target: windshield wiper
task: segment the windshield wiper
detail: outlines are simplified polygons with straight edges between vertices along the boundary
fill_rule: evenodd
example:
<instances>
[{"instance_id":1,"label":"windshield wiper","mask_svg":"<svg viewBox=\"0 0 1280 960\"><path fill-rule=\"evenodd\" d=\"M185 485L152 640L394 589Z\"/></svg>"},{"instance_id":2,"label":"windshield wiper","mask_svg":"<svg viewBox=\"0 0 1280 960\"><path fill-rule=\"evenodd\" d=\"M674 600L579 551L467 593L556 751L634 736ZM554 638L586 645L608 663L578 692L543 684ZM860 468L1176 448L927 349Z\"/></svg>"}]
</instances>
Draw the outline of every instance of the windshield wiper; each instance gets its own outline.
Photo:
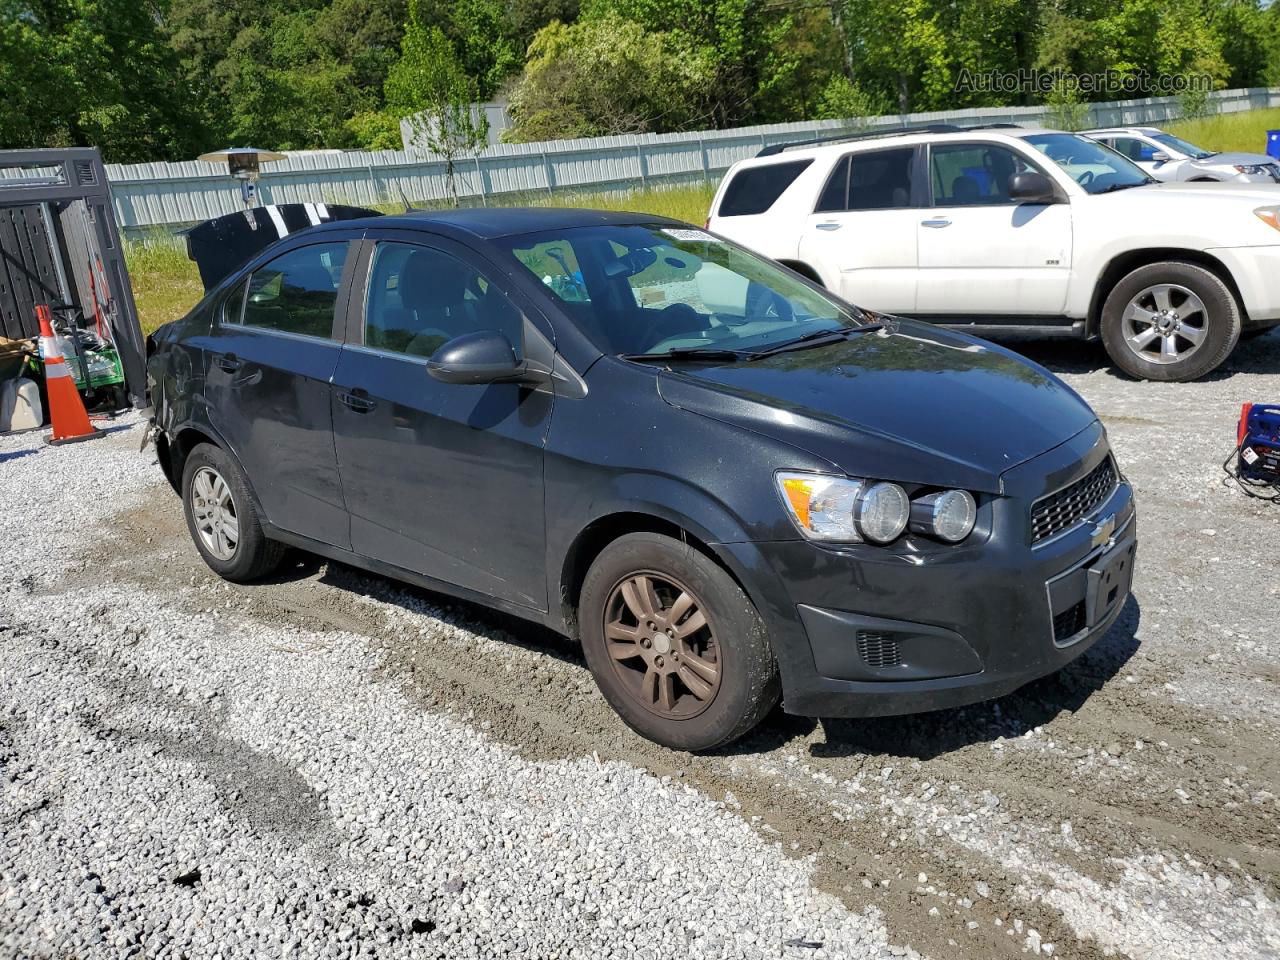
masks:
<instances>
[{"instance_id":1,"label":"windshield wiper","mask_svg":"<svg viewBox=\"0 0 1280 960\"><path fill-rule=\"evenodd\" d=\"M836 330L823 330L811 332L757 351L753 359L790 351L825 345L845 340L854 334L878 330L884 328L881 322L870 322L857 327L853 327Z\"/></svg>"}]
</instances>

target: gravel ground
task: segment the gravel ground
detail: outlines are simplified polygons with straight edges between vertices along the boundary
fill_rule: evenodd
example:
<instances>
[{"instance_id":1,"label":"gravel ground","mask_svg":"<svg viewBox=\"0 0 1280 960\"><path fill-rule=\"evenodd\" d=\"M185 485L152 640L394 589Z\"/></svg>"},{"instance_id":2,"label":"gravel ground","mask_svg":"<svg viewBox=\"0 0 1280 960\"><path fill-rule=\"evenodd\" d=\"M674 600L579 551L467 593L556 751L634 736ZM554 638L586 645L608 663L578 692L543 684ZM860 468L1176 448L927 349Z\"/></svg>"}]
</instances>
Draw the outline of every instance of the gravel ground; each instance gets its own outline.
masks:
<instances>
[{"instance_id":1,"label":"gravel ground","mask_svg":"<svg viewBox=\"0 0 1280 960\"><path fill-rule=\"evenodd\" d=\"M510 956L515 957L1104 957L1158 960L1280 957L1280 673L1271 615L1280 589L1275 544L1280 508L1250 501L1220 482L1241 400L1280 401L1280 334L1245 344L1214 379L1184 386L1135 383L1115 376L1090 346L1038 345L1028 351L1073 383L1106 420L1120 462L1138 489L1142 535L1134 600L1109 637L1065 671L993 703L908 718L820 723L776 714L749 739L717 755L688 758L639 741L607 710L572 644L524 623L305 556L269 584L235 588L210 575L188 541L179 506L128 417L93 445L47 449L36 435L0 438L0 485L10 502L39 502L6 531L0 625L0 955L22 957Z\"/></svg>"}]
</instances>

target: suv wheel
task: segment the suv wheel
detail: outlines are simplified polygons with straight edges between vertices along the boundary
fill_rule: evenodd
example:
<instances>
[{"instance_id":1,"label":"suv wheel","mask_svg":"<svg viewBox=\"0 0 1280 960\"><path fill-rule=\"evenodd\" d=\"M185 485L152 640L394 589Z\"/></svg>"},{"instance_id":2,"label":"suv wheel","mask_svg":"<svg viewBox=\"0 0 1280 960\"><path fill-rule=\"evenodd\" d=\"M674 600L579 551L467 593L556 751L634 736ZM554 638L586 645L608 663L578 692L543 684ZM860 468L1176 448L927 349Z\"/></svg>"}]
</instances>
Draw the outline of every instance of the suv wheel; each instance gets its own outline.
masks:
<instances>
[{"instance_id":1,"label":"suv wheel","mask_svg":"<svg viewBox=\"0 0 1280 960\"><path fill-rule=\"evenodd\" d=\"M199 444L191 451L185 460L181 490L188 528L194 543L207 565L221 577L234 582L246 582L260 578L278 567L285 550L284 545L266 538L258 519L243 471L225 451L211 444Z\"/></svg>"},{"instance_id":2,"label":"suv wheel","mask_svg":"<svg viewBox=\"0 0 1280 960\"><path fill-rule=\"evenodd\" d=\"M1241 335L1242 313L1232 291L1217 275L1199 265L1183 262L1165 262L1140 267L1123 278L1108 295L1102 311L1101 335L1109 356L1118 367L1136 378L1163 381L1187 381L1197 379L1218 367L1232 351Z\"/></svg>"},{"instance_id":3,"label":"suv wheel","mask_svg":"<svg viewBox=\"0 0 1280 960\"><path fill-rule=\"evenodd\" d=\"M606 547L590 568L583 586L578 612L585 658L605 699L630 727L643 736L665 746L688 751L708 750L735 740L754 728L779 700L779 682L764 624L749 599L728 574L703 554L672 538L648 532L626 535Z\"/></svg>"}]
</instances>

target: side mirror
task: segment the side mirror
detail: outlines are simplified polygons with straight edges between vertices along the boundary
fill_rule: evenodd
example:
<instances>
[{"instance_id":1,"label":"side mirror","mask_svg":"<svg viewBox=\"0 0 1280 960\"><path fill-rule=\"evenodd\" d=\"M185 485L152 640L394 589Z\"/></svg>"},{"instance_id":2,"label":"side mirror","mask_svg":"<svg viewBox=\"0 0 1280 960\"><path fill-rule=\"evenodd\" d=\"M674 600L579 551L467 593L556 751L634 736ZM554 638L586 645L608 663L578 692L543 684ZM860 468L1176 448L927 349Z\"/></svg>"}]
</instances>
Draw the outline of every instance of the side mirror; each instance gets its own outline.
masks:
<instances>
[{"instance_id":1,"label":"side mirror","mask_svg":"<svg viewBox=\"0 0 1280 960\"><path fill-rule=\"evenodd\" d=\"M429 376L441 382L457 384L484 384L500 382L541 382L545 379L525 361L517 359L516 352L510 341L500 332L491 329L461 335L445 343L426 361Z\"/></svg>"},{"instance_id":2,"label":"side mirror","mask_svg":"<svg viewBox=\"0 0 1280 960\"><path fill-rule=\"evenodd\" d=\"M1011 198L1023 203L1042 204L1050 204L1058 202L1059 197L1054 184L1045 174L1032 171L1025 171L1011 176L1009 180L1008 191Z\"/></svg>"},{"instance_id":3,"label":"side mirror","mask_svg":"<svg viewBox=\"0 0 1280 960\"><path fill-rule=\"evenodd\" d=\"M1170 155L1164 152L1155 152L1151 157L1151 161L1157 164L1162 164L1170 161Z\"/></svg>"}]
</instances>

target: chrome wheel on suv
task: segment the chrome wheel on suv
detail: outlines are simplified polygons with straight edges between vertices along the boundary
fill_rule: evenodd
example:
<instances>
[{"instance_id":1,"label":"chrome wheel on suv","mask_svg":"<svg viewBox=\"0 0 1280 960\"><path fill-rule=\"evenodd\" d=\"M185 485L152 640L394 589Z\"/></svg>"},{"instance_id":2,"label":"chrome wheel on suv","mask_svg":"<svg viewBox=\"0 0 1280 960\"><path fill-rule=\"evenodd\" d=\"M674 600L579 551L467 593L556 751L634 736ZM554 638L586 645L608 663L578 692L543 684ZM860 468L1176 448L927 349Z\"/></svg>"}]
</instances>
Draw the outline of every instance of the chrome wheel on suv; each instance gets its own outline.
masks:
<instances>
[{"instance_id":1,"label":"chrome wheel on suv","mask_svg":"<svg viewBox=\"0 0 1280 960\"><path fill-rule=\"evenodd\" d=\"M1179 284L1163 283L1147 287L1132 298L1124 315L1124 330L1126 343L1138 356L1153 363L1168 364L1184 360L1201 347L1206 339L1209 317L1203 301L1191 290Z\"/></svg>"},{"instance_id":2,"label":"chrome wheel on suv","mask_svg":"<svg viewBox=\"0 0 1280 960\"><path fill-rule=\"evenodd\" d=\"M1239 340L1243 315L1232 289L1215 273L1201 264L1169 260L1138 267L1114 285L1105 299L1100 320L1100 333L1112 362L1136 378L1166 381L1191 381L1215 369L1224 361Z\"/></svg>"}]
</instances>

